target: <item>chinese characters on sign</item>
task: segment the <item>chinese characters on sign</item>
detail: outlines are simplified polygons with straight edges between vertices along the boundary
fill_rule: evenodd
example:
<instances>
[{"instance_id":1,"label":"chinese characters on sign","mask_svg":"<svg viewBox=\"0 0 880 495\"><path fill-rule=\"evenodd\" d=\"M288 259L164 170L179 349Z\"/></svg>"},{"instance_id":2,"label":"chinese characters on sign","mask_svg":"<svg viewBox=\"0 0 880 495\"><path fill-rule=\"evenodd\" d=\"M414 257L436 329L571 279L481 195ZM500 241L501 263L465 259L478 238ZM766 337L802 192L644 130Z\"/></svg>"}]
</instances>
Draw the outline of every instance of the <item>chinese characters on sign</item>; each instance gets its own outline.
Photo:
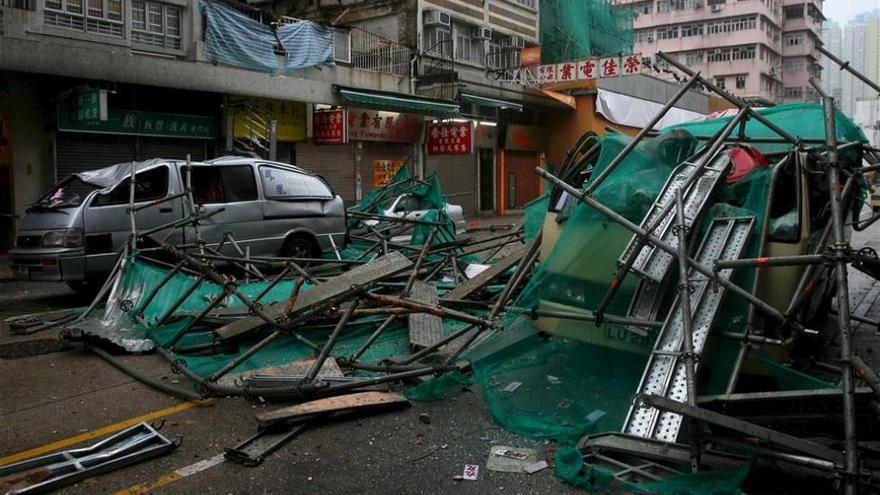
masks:
<instances>
[{"instance_id":1,"label":"chinese characters on sign","mask_svg":"<svg viewBox=\"0 0 880 495\"><path fill-rule=\"evenodd\" d=\"M74 100L74 105L71 120L78 122L89 121L108 121L108 107L107 90L103 89L90 89L77 93Z\"/></svg>"},{"instance_id":2,"label":"chinese characters on sign","mask_svg":"<svg viewBox=\"0 0 880 495\"><path fill-rule=\"evenodd\" d=\"M262 98L250 98L230 96L228 100L229 110L232 114L234 121L234 136L241 138L250 138L255 133L250 124L250 114L256 110L266 121L276 120L276 137L279 142L300 142L306 140L306 104L299 102Z\"/></svg>"},{"instance_id":3,"label":"chinese characters on sign","mask_svg":"<svg viewBox=\"0 0 880 495\"><path fill-rule=\"evenodd\" d=\"M170 114L132 110L122 110L112 109L108 111L107 121L77 121L72 118L73 111L70 107L60 106L58 114L58 130L63 131L92 132L97 133L151 136L180 137L203 139L215 139L218 134L215 120L211 117Z\"/></svg>"},{"instance_id":4,"label":"chinese characters on sign","mask_svg":"<svg viewBox=\"0 0 880 495\"><path fill-rule=\"evenodd\" d=\"M349 140L356 141L371 141L405 143L416 143L421 131L421 120L416 116L394 112L360 109L349 109L347 118L348 134Z\"/></svg>"},{"instance_id":5,"label":"chinese characters on sign","mask_svg":"<svg viewBox=\"0 0 880 495\"><path fill-rule=\"evenodd\" d=\"M348 135L347 128L348 118L346 109L334 109L330 110L315 110L312 123L314 144L344 144L348 142Z\"/></svg>"},{"instance_id":6,"label":"chinese characters on sign","mask_svg":"<svg viewBox=\"0 0 880 495\"><path fill-rule=\"evenodd\" d=\"M473 154L473 122L447 122L428 125L426 148L429 155L446 154Z\"/></svg>"},{"instance_id":7,"label":"chinese characters on sign","mask_svg":"<svg viewBox=\"0 0 880 495\"><path fill-rule=\"evenodd\" d=\"M555 64L541 65L537 67L537 80L539 84L580 80L592 80L602 78L617 77L623 75L631 75L641 73L643 69L642 58L640 53L618 57L592 58Z\"/></svg>"}]
</instances>

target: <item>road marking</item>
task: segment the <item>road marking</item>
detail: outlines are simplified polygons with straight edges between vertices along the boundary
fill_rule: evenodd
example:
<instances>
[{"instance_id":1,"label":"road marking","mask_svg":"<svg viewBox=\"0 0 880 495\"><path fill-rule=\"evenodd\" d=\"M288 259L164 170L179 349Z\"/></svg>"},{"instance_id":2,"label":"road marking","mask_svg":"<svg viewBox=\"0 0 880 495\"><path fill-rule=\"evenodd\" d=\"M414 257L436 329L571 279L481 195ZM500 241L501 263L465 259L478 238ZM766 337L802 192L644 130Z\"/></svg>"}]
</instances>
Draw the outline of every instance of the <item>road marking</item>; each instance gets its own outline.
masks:
<instances>
[{"instance_id":1,"label":"road marking","mask_svg":"<svg viewBox=\"0 0 880 495\"><path fill-rule=\"evenodd\" d=\"M212 457L178 469L170 473L161 476L154 481L148 483L135 485L131 487L114 492L113 495L135 495L147 493L155 489L206 470L218 465L225 461L224 453L220 453Z\"/></svg>"},{"instance_id":2,"label":"road marking","mask_svg":"<svg viewBox=\"0 0 880 495\"><path fill-rule=\"evenodd\" d=\"M180 412L206 403L209 401L187 401L159 410L132 418L113 424L37 447L5 456L0 458L0 466L41 455L91 439L120 431L131 426Z\"/></svg>"}]
</instances>

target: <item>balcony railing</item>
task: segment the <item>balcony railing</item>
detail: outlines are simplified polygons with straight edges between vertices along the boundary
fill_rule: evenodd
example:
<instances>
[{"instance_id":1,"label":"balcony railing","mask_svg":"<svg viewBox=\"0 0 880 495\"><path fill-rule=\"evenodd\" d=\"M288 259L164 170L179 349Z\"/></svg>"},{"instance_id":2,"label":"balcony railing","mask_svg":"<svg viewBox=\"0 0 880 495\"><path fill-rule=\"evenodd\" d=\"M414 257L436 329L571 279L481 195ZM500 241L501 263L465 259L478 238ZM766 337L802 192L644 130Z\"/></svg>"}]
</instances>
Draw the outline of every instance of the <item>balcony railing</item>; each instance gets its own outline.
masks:
<instances>
[{"instance_id":1,"label":"balcony railing","mask_svg":"<svg viewBox=\"0 0 880 495\"><path fill-rule=\"evenodd\" d=\"M368 71L386 73L401 76L409 74L412 51L409 47L382 37L360 28L355 27L350 30L351 56L351 64L353 68Z\"/></svg>"}]
</instances>

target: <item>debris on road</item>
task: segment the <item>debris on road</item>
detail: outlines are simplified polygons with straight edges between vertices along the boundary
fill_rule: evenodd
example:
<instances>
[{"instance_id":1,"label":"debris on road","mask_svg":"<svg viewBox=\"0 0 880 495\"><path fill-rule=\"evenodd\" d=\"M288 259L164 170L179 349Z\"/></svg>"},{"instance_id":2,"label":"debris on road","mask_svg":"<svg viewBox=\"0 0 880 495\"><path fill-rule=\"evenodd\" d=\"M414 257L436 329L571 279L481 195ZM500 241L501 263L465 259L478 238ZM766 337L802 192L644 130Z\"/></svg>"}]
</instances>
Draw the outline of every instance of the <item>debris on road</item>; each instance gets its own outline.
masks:
<instances>
[{"instance_id":1,"label":"debris on road","mask_svg":"<svg viewBox=\"0 0 880 495\"><path fill-rule=\"evenodd\" d=\"M537 462L537 452L535 449L511 447L496 445L491 447L485 468L492 471L503 472L520 473L524 472L526 467L531 465Z\"/></svg>"}]
</instances>

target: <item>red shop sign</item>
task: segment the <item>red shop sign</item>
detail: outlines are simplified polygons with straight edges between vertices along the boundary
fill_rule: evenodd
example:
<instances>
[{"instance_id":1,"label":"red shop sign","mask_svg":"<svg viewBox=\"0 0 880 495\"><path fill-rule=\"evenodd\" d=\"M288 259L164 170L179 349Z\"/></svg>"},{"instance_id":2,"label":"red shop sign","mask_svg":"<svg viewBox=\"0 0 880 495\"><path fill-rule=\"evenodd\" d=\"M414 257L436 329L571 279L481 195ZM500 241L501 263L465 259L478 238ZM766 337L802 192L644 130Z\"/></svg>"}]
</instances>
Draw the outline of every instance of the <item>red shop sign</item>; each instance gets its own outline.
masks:
<instances>
[{"instance_id":1,"label":"red shop sign","mask_svg":"<svg viewBox=\"0 0 880 495\"><path fill-rule=\"evenodd\" d=\"M314 144L344 144L348 142L348 138L347 125L348 121L345 109L333 109L331 110L315 110L313 116L312 131Z\"/></svg>"},{"instance_id":2,"label":"red shop sign","mask_svg":"<svg viewBox=\"0 0 880 495\"><path fill-rule=\"evenodd\" d=\"M426 146L428 155L449 154L454 154L458 155L467 154L472 154L474 142L473 136L474 132L473 122L449 122L445 123L428 124Z\"/></svg>"}]
</instances>

